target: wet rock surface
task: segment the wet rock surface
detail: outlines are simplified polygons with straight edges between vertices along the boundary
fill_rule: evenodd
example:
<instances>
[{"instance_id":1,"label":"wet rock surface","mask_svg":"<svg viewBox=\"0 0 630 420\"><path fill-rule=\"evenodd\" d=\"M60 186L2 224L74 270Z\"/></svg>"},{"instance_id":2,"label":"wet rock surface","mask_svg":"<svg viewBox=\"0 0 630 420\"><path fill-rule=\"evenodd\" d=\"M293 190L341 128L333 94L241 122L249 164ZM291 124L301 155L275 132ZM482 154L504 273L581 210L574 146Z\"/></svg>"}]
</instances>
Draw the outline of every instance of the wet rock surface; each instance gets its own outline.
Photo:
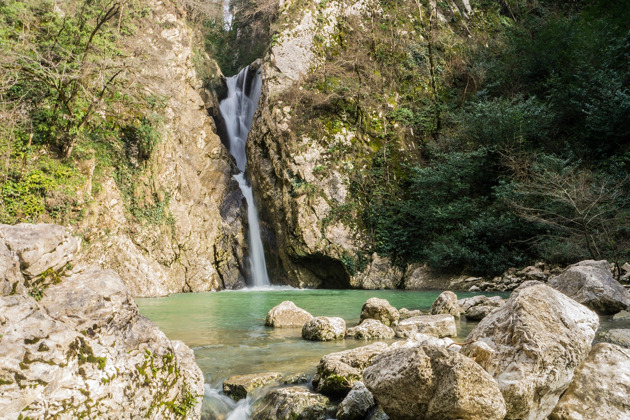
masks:
<instances>
[{"instance_id":1,"label":"wet rock surface","mask_svg":"<svg viewBox=\"0 0 630 420\"><path fill-rule=\"evenodd\" d=\"M262 373L239 375L232 376L223 382L223 392L234 400L237 401L246 398L249 393L253 390L261 387L278 380L282 377L282 374L277 372L269 372L265 373Z\"/></svg>"},{"instance_id":2,"label":"wet rock surface","mask_svg":"<svg viewBox=\"0 0 630 420\"><path fill-rule=\"evenodd\" d=\"M271 419L284 420L325 420L327 417L327 413L333 409L328 398L323 395L312 392L308 388L300 386L276 389L265 396L254 408L254 412L252 416L252 420L267 420Z\"/></svg>"}]
</instances>

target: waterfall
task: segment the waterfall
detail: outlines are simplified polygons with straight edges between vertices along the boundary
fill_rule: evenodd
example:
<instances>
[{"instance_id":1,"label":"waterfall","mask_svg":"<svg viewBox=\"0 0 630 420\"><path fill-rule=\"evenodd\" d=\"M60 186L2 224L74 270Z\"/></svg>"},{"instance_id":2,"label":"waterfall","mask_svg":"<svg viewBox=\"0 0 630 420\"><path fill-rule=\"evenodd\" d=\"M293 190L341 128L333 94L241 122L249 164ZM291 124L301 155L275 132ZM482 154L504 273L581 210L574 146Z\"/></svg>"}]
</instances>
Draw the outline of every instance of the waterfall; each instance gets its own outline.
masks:
<instances>
[{"instance_id":1,"label":"waterfall","mask_svg":"<svg viewBox=\"0 0 630 420\"><path fill-rule=\"evenodd\" d=\"M240 172L234 177L239 185L248 207L247 215L248 219L249 234L250 261L252 276L252 286L257 287L266 286L270 284L267 272L262 241L260 235L260 228L257 209L254 201L252 188L245 178L245 170L247 162L246 151L246 143L248 134L251 128L254 113L257 107L261 88L261 78L257 71L250 71L249 66L240 71L237 75L227 78L228 95L220 104L220 112L225 122L229 148L230 153L234 158Z\"/></svg>"}]
</instances>

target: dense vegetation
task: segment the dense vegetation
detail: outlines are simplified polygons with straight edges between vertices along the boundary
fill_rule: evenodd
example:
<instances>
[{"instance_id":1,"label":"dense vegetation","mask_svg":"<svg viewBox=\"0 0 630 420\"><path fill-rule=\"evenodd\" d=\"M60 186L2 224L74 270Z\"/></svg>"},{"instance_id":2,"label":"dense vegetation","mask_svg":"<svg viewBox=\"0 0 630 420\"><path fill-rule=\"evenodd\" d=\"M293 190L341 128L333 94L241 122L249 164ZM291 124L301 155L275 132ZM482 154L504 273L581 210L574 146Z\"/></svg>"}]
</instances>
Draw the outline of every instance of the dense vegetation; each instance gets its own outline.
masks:
<instances>
[{"instance_id":1,"label":"dense vegetation","mask_svg":"<svg viewBox=\"0 0 630 420\"><path fill-rule=\"evenodd\" d=\"M620 260L629 256L629 227L628 176L630 125L629 67L630 47L630 5L624 2L574 1L477 1L469 17L443 3L395 1L382 2L383 12L374 16L368 31L350 17L337 24L334 46L321 49L326 62L306 79L304 87L287 93L283 99L296 107L292 121L298 137L304 131L316 138L333 138L335 133L356 132L351 144L329 143L328 157L330 162L344 162L351 179L352 200L335 210L364 234L364 253L378 252L390 256L399 263L424 262L444 271L492 274L539 259L562 264L585 258Z\"/></svg>"},{"instance_id":2,"label":"dense vegetation","mask_svg":"<svg viewBox=\"0 0 630 420\"><path fill-rule=\"evenodd\" d=\"M50 0L5 0L0 2L0 168L0 223L43 220L64 223L75 223L83 217L89 201L100 190L100 176L106 173L115 178L132 214L140 217L160 207L160 203L147 207L144 198L134 194L133 180L142 172L142 165L161 138L159 113L164 103L164 99L147 93L138 62L147 57L135 36L139 25L146 24L152 10L140 1L80 0L60 3ZM95 175L93 183L86 183L86 177Z\"/></svg>"}]
</instances>

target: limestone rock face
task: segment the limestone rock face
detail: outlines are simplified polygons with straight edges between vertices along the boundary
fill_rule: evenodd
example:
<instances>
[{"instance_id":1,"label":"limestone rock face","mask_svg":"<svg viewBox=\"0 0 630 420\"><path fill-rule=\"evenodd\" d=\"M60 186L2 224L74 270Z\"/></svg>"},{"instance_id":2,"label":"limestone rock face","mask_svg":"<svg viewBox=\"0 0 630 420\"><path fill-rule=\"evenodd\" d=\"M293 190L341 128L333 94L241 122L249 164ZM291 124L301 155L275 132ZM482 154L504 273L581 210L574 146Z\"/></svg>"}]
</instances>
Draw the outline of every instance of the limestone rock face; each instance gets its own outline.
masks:
<instances>
[{"instance_id":1,"label":"limestone rock face","mask_svg":"<svg viewBox=\"0 0 630 420\"><path fill-rule=\"evenodd\" d=\"M334 317L316 317L306 322L302 328L302 337L305 339L315 341L328 341L345 338L346 326L345 322L342 318Z\"/></svg>"},{"instance_id":2,"label":"limestone rock face","mask_svg":"<svg viewBox=\"0 0 630 420\"><path fill-rule=\"evenodd\" d=\"M240 263L248 246L243 234L242 198L236 183L232 178L233 168L231 157L215 132L214 123L207 113L200 92L202 85L195 72L192 57L193 52L192 35L174 3L155 0L144 0L149 15L140 23L134 36L134 56L128 59L127 66L136 67L147 91L157 97L166 98L165 109L158 111L163 119L161 139L141 172L134 180L131 193L143 203L143 210L163 207L162 222L138 220L128 211L129 203L112 176L100 180L101 188L93 197L94 203L76 230L86 238L78 264L85 266L95 265L118 272L133 296L162 296L177 292L217 290L244 286L244 268Z\"/></svg>"},{"instance_id":3,"label":"limestone rock face","mask_svg":"<svg viewBox=\"0 0 630 420\"><path fill-rule=\"evenodd\" d=\"M6 225L0 226L0 240L4 241L6 247L16 254L20 262L20 269L23 275L30 279L40 275L45 271L49 269L57 271L64 267L68 261L72 260L79 249L79 243L78 239L70 235L62 226L50 224L40 224L34 225L25 223L12 226Z\"/></svg>"},{"instance_id":4,"label":"limestone rock face","mask_svg":"<svg viewBox=\"0 0 630 420\"><path fill-rule=\"evenodd\" d=\"M331 409L329 399L323 395L311 392L307 387L295 386L294 387L282 388L273 391L268 394L259 402L254 407L254 413L251 420L266 420L270 419L285 420L325 420L327 412Z\"/></svg>"},{"instance_id":5,"label":"limestone rock face","mask_svg":"<svg viewBox=\"0 0 630 420\"><path fill-rule=\"evenodd\" d=\"M375 298L371 298L366 301L362 308L360 319L362 320L369 319L374 319L379 321L385 325L390 326L396 324L400 316L398 310L391 305L386 299Z\"/></svg>"},{"instance_id":6,"label":"limestone rock face","mask_svg":"<svg viewBox=\"0 0 630 420\"><path fill-rule=\"evenodd\" d=\"M623 347L630 349L630 329L611 329L598 333L598 340L614 344Z\"/></svg>"},{"instance_id":7,"label":"limestone rock face","mask_svg":"<svg viewBox=\"0 0 630 420\"><path fill-rule=\"evenodd\" d=\"M463 346L461 353L476 358L482 367L494 377L498 383L506 403L507 411L506 419L543 419L551 413L561 395L572 381L574 370L586 359L599 324L598 316L592 311L545 284L532 281L521 284L502 307L494 311L481 321L469 335L467 341L485 342L495 353L484 360L477 358L475 348L468 345Z\"/></svg>"},{"instance_id":8,"label":"limestone rock face","mask_svg":"<svg viewBox=\"0 0 630 420\"><path fill-rule=\"evenodd\" d=\"M386 343L378 342L370 345L327 355L322 358L317 368L317 372L313 380L313 385L317 391L332 396L341 397L347 395L353 387L355 383L362 380L362 372L368 366L375 357L388 349Z\"/></svg>"},{"instance_id":9,"label":"limestone rock face","mask_svg":"<svg viewBox=\"0 0 630 420\"><path fill-rule=\"evenodd\" d=\"M578 263L571 266L561 274L550 278L548 282L551 286L584 305L600 313L607 314L613 314L630 307L630 293L612 277L608 261L594 261L590 260Z\"/></svg>"},{"instance_id":10,"label":"limestone rock face","mask_svg":"<svg viewBox=\"0 0 630 420\"><path fill-rule=\"evenodd\" d=\"M281 378L282 374L277 372L270 372L266 373L260 373L240 375L236 375L229 378L223 382L223 392L234 400L238 401L244 398L253 390Z\"/></svg>"},{"instance_id":11,"label":"limestone rock face","mask_svg":"<svg viewBox=\"0 0 630 420\"><path fill-rule=\"evenodd\" d=\"M461 309L458 302L457 295L450 291L443 291L434 302L431 307L430 312L432 315L447 314L451 315L456 318L460 318Z\"/></svg>"},{"instance_id":12,"label":"limestone rock face","mask_svg":"<svg viewBox=\"0 0 630 420\"><path fill-rule=\"evenodd\" d=\"M328 151L334 144L350 144L356 134L345 129L324 138L315 138L293 132L289 127L292 117L292 109L280 97L312 69L325 62L320 47L334 44L339 22L349 18L368 19L374 14L383 13L380 4L373 0L339 0L320 4L316 9L285 1L279 11L279 20L288 22L285 28L279 32L260 65L263 82L259 106L247 144L248 170L255 175L252 180L254 194L258 202L262 226L271 251L268 256L267 264L271 277L296 287L336 287L395 288L401 282L403 273L382 256L365 256L360 253L361 239L356 226L342 219L335 210L347 203L349 181L346 166L353 163L353 159L330 159Z\"/></svg>"},{"instance_id":13,"label":"limestone rock face","mask_svg":"<svg viewBox=\"0 0 630 420\"><path fill-rule=\"evenodd\" d=\"M298 307L291 301L284 301L270 310L266 317L265 325L278 328L302 327L307 322L313 318L313 316L305 310Z\"/></svg>"},{"instance_id":14,"label":"limestone rock face","mask_svg":"<svg viewBox=\"0 0 630 420\"><path fill-rule=\"evenodd\" d=\"M391 339L395 337L395 333L393 329L374 319L366 319L357 326L349 329L348 328L347 335L361 340L384 339Z\"/></svg>"},{"instance_id":15,"label":"limestone rock face","mask_svg":"<svg viewBox=\"0 0 630 420\"><path fill-rule=\"evenodd\" d=\"M410 348L402 348L383 353L374 360L371 366L364 371L364 380L367 387L372 393L387 415L395 419L408 420L437 419L503 419L506 410L502 395L495 380L476 363L472 360L455 352L449 352L443 348L432 346L418 346Z\"/></svg>"},{"instance_id":16,"label":"limestone rock face","mask_svg":"<svg viewBox=\"0 0 630 420\"><path fill-rule=\"evenodd\" d=\"M373 396L361 381L355 383L351 390L340 404L337 411L337 420L359 420L364 419L369 411L374 407L375 403Z\"/></svg>"},{"instance_id":17,"label":"limestone rock face","mask_svg":"<svg viewBox=\"0 0 630 420\"><path fill-rule=\"evenodd\" d=\"M71 418L97 415L104 419L153 417L166 418L199 418L203 393L203 377L191 350L181 342L168 340L154 324L141 315L120 277L114 271L95 269L58 271L51 283L38 283L36 290L30 285L0 298L0 413L8 418L24 417L41 419L54 417ZM10 230L12 235L0 237L0 265L14 264L27 270L28 276L21 272L17 273L24 279L37 272L50 273L57 267L67 267L78 244L62 227L24 224L8 229L0 227L3 232ZM40 231L43 244L29 246L27 238L36 242ZM25 293L30 289L39 302Z\"/></svg>"},{"instance_id":18,"label":"limestone rock face","mask_svg":"<svg viewBox=\"0 0 630 420\"><path fill-rule=\"evenodd\" d=\"M457 335L456 324L453 316L451 315L441 314L443 315L426 315L409 318L399 322L395 329L396 336L401 338L408 337L415 333L421 333L438 337L453 337Z\"/></svg>"},{"instance_id":19,"label":"limestone rock face","mask_svg":"<svg viewBox=\"0 0 630 420\"><path fill-rule=\"evenodd\" d=\"M588 357L576 371L573 381L558 403L550 416L550 420L588 419L593 420L622 419L630 418L630 360L630 350L606 343L602 343L594 345Z\"/></svg>"}]
</instances>

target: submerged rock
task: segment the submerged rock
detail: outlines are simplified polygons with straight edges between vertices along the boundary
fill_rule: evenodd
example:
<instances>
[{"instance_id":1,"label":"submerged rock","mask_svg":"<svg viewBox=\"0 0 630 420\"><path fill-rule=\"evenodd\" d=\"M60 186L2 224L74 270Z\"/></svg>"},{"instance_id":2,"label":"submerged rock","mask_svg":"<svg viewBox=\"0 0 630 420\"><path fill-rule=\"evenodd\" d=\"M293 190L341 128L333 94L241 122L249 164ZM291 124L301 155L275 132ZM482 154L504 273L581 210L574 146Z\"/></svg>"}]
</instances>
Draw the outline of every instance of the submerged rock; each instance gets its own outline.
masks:
<instances>
[{"instance_id":1,"label":"submerged rock","mask_svg":"<svg viewBox=\"0 0 630 420\"><path fill-rule=\"evenodd\" d=\"M395 337L395 333L393 329L374 319L365 319L362 323L355 327L348 329L347 335L355 338L356 339L366 340L377 339L391 339Z\"/></svg>"},{"instance_id":2,"label":"submerged rock","mask_svg":"<svg viewBox=\"0 0 630 420\"><path fill-rule=\"evenodd\" d=\"M461 308L460 308L456 294L450 291L443 291L434 302L431 307L430 312L432 315L447 314L451 315L456 318L460 317Z\"/></svg>"},{"instance_id":3,"label":"submerged rock","mask_svg":"<svg viewBox=\"0 0 630 420\"><path fill-rule=\"evenodd\" d=\"M305 339L315 341L328 341L345 338L346 326L344 319L337 317L316 317L305 323L302 329L302 337Z\"/></svg>"},{"instance_id":4,"label":"submerged rock","mask_svg":"<svg viewBox=\"0 0 630 420\"><path fill-rule=\"evenodd\" d=\"M630 329L612 329L600 332L597 336L598 340L618 345L626 348L630 348Z\"/></svg>"},{"instance_id":5,"label":"submerged rock","mask_svg":"<svg viewBox=\"0 0 630 420\"><path fill-rule=\"evenodd\" d=\"M586 358L599 323L597 315L592 311L545 284L532 281L522 284L511 296L504 306L494 311L480 322L468 336L467 341L485 342L495 353L487 358L478 358L478 347L469 344L462 347L462 354L476 358L479 364L496 379L503 395L507 409L506 419L543 419L551 413L561 395L572 381L574 371Z\"/></svg>"},{"instance_id":6,"label":"submerged rock","mask_svg":"<svg viewBox=\"0 0 630 420\"><path fill-rule=\"evenodd\" d=\"M505 404L497 383L491 376L472 360L455 352L450 352L443 348L432 346L419 346L410 348L402 348L386 352L375 358L371 366L364 371L364 382L389 417L402 420L445 419L459 419L498 420L503 419L506 411Z\"/></svg>"},{"instance_id":7,"label":"submerged rock","mask_svg":"<svg viewBox=\"0 0 630 420\"><path fill-rule=\"evenodd\" d=\"M254 389L259 388L279 379L283 374L276 372L268 372L266 373L258 373L232 376L223 382L223 392L234 400L238 401L246 397Z\"/></svg>"},{"instance_id":8,"label":"submerged rock","mask_svg":"<svg viewBox=\"0 0 630 420\"><path fill-rule=\"evenodd\" d=\"M317 368L317 372L313 380L313 385L317 391L330 396L341 397L345 396L351 390L355 383L362 380L362 372L368 366L375 357L388 349L387 343L378 342L370 345L335 353L328 354L322 358Z\"/></svg>"},{"instance_id":9,"label":"submerged rock","mask_svg":"<svg viewBox=\"0 0 630 420\"><path fill-rule=\"evenodd\" d=\"M386 299L370 298L365 303L362 308L360 316L361 320L370 319L375 319L387 326L395 325L400 316L398 310L391 305Z\"/></svg>"},{"instance_id":10,"label":"submerged rock","mask_svg":"<svg viewBox=\"0 0 630 420\"><path fill-rule=\"evenodd\" d=\"M292 301L283 301L283 302L271 309L267 314L265 324L267 326L280 328L301 327L307 322L313 318L311 314L295 305Z\"/></svg>"},{"instance_id":11,"label":"submerged rock","mask_svg":"<svg viewBox=\"0 0 630 420\"><path fill-rule=\"evenodd\" d=\"M607 314L613 314L630 307L630 293L618 282L612 276L609 263L605 261L598 261L588 260L572 265L562 273L549 279L549 285L582 304L600 313Z\"/></svg>"},{"instance_id":12,"label":"submerged rock","mask_svg":"<svg viewBox=\"0 0 630 420\"><path fill-rule=\"evenodd\" d=\"M441 314L443 315L426 315L414 317L399 322L395 329L396 336L403 338L408 337L415 333L421 333L439 337L453 337L457 335L455 320L452 315Z\"/></svg>"},{"instance_id":13,"label":"submerged rock","mask_svg":"<svg viewBox=\"0 0 630 420\"><path fill-rule=\"evenodd\" d=\"M370 410L376 405L372 395L362 382L358 381L354 385L346 397L339 405L336 416L338 420L357 420L364 419Z\"/></svg>"},{"instance_id":14,"label":"submerged rock","mask_svg":"<svg viewBox=\"0 0 630 420\"><path fill-rule=\"evenodd\" d=\"M582 419L595 420L626 419L630 418L630 350L606 343L595 344L587 358L575 372L575 376L570 386L563 395L550 416L550 420L563 420Z\"/></svg>"},{"instance_id":15,"label":"submerged rock","mask_svg":"<svg viewBox=\"0 0 630 420\"><path fill-rule=\"evenodd\" d=\"M312 392L308 388L300 386L276 389L268 394L254 406L254 412L251 420L267 420L271 419L278 420L325 420L327 417L327 412L331 411L332 407L328 398L323 395Z\"/></svg>"}]
</instances>

